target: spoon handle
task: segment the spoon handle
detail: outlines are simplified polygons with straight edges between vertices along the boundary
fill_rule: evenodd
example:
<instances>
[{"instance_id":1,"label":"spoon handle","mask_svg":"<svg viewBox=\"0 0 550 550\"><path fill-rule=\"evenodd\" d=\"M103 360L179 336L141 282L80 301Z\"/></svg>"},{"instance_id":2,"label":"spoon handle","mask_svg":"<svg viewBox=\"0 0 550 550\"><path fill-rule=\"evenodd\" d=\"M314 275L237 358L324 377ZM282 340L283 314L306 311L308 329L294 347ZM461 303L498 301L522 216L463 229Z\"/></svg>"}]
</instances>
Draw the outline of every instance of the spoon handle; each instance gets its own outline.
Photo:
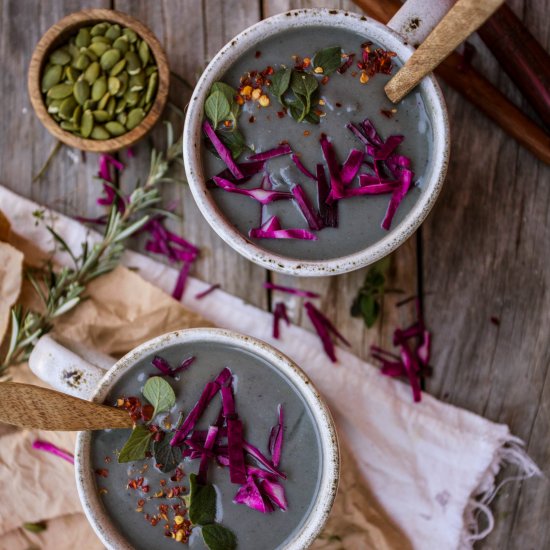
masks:
<instances>
[{"instance_id":1,"label":"spoon handle","mask_svg":"<svg viewBox=\"0 0 550 550\"><path fill-rule=\"evenodd\" d=\"M424 77L436 67L461 43L484 23L500 6L504 0L458 0L455 4L408 60L405 64L385 86L385 91L388 97L393 103L397 103L411 91L420 81Z\"/></svg>"},{"instance_id":2,"label":"spoon handle","mask_svg":"<svg viewBox=\"0 0 550 550\"><path fill-rule=\"evenodd\" d=\"M62 431L85 430L94 430L116 428L131 428L133 424L129 414L124 410L80 399L49 389L32 385L7 382L0 384L0 421L24 428Z\"/></svg>"}]
</instances>

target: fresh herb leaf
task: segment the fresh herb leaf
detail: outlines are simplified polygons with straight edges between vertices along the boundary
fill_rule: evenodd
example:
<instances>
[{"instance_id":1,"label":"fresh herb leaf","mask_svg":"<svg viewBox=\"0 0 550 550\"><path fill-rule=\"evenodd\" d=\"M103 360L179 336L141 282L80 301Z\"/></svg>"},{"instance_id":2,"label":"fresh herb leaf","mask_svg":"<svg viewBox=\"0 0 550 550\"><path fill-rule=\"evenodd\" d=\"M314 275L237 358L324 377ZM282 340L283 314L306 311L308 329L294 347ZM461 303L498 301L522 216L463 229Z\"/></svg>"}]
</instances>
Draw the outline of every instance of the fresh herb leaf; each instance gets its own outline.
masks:
<instances>
[{"instance_id":1,"label":"fresh herb leaf","mask_svg":"<svg viewBox=\"0 0 550 550\"><path fill-rule=\"evenodd\" d=\"M251 148L246 144L243 134L238 130L231 131L219 131L218 135L222 141L230 150L233 158L236 159L246 150Z\"/></svg>"},{"instance_id":2,"label":"fresh herb leaf","mask_svg":"<svg viewBox=\"0 0 550 550\"><path fill-rule=\"evenodd\" d=\"M304 108L300 116L296 121L300 122L305 119L306 115L308 115L311 109L311 102L312 96L317 89L319 84L316 78L312 75L301 71L293 70L291 78L290 86L295 95L301 100L304 105Z\"/></svg>"},{"instance_id":3,"label":"fresh herb leaf","mask_svg":"<svg viewBox=\"0 0 550 550\"><path fill-rule=\"evenodd\" d=\"M144 459L146 454L149 449L151 441L153 435L145 425L137 425L133 430L128 440L127 440L118 457L118 462L120 463L131 462Z\"/></svg>"},{"instance_id":4,"label":"fresh herb leaf","mask_svg":"<svg viewBox=\"0 0 550 550\"><path fill-rule=\"evenodd\" d=\"M364 282L352 304L350 312L353 317L362 317L367 328L372 328L379 316L382 306L382 301L384 294L387 270L389 269L390 261L390 257L386 257L372 265L367 272Z\"/></svg>"},{"instance_id":5,"label":"fresh herb leaf","mask_svg":"<svg viewBox=\"0 0 550 550\"><path fill-rule=\"evenodd\" d=\"M328 76L330 75L340 67L342 63L341 55L342 51L340 45L319 50L314 56L312 61L314 69L320 67L323 75Z\"/></svg>"},{"instance_id":6,"label":"fresh herb leaf","mask_svg":"<svg viewBox=\"0 0 550 550\"><path fill-rule=\"evenodd\" d=\"M43 522L37 522L35 523L31 522L27 522L23 524L23 528L28 531L34 533L39 533L44 531L47 529L47 525Z\"/></svg>"},{"instance_id":7,"label":"fresh herb leaf","mask_svg":"<svg viewBox=\"0 0 550 550\"><path fill-rule=\"evenodd\" d=\"M170 445L170 438L167 433L162 440L154 442L153 447L153 454L155 462L158 465L160 470L165 473L169 472L175 469L183 459L181 447Z\"/></svg>"},{"instance_id":8,"label":"fresh herb leaf","mask_svg":"<svg viewBox=\"0 0 550 550\"><path fill-rule=\"evenodd\" d=\"M155 376L148 379L144 387L142 392L144 396L154 408L152 420L157 414L168 411L175 405L176 400L174 391L168 382L161 377Z\"/></svg>"},{"instance_id":9,"label":"fresh herb leaf","mask_svg":"<svg viewBox=\"0 0 550 550\"><path fill-rule=\"evenodd\" d=\"M189 518L192 523L196 525L205 525L214 523L216 512L216 492L212 484L202 485L198 483L196 474L190 474L189 478L190 484L189 505L188 503L189 514Z\"/></svg>"},{"instance_id":10,"label":"fresh herb leaf","mask_svg":"<svg viewBox=\"0 0 550 550\"><path fill-rule=\"evenodd\" d=\"M282 67L272 76L270 90L272 94L276 96L279 102L285 107L285 103L283 97L284 93L288 90L290 84L290 80L292 75L292 70L286 67Z\"/></svg>"},{"instance_id":11,"label":"fresh herb leaf","mask_svg":"<svg viewBox=\"0 0 550 550\"><path fill-rule=\"evenodd\" d=\"M209 95L205 102L205 112L207 116L211 121L215 130L220 122L227 119L231 113L231 106L224 94L218 90Z\"/></svg>"},{"instance_id":12,"label":"fresh herb leaf","mask_svg":"<svg viewBox=\"0 0 550 550\"><path fill-rule=\"evenodd\" d=\"M212 524L208 525L205 525L201 530L204 541L209 550L234 550L237 546L236 538L233 532L219 524Z\"/></svg>"},{"instance_id":13,"label":"fresh herb leaf","mask_svg":"<svg viewBox=\"0 0 550 550\"><path fill-rule=\"evenodd\" d=\"M213 84L210 90L210 94L217 92L221 92L227 100L229 104L236 103L235 98L236 94L237 94L236 90L229 85L223 82L219 81Z\"/></svg>"}]
</instances>

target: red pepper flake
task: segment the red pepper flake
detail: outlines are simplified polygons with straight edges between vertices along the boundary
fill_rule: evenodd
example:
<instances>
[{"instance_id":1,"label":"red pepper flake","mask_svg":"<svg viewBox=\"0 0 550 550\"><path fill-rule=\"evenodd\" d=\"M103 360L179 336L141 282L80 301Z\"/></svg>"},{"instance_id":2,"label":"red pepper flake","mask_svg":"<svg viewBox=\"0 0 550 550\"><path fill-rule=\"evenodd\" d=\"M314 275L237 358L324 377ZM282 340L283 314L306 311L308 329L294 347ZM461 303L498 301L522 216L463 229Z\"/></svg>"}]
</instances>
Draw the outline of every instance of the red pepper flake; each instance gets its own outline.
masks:
<instances>
[{"instance_id":1,"label":"red pepper flake","mask_svg":"<svg viewBox=\"0 0 550 550\"><path fill-rule=\"evenodd\" d=\"M306 137L310 135L310 131L306 130L304 130L303 135Z\"/></svg>"},{"instance_id":2,"label":"red pepper flake","mask_svg":"<svg viewBox=\"0 0 550 550\"><path fill-rule=\"evenodd\" d=\"M381 109L380 113L389 119L393 118L394 112L391 111L393 110Z\"/></svg>"},{"instance_id":3,"label":"red pepper flake","mask_svg":"<svg viewBox=\"0 0 550 550\"><path fill-rule=\"evenodd\" d=\"M142 492L147 493L149 492L149 486L147 485L145 485L141 487Z\"/></svg>"},{"instance_id":4,"label":"red pepper flake","mask_svg":"<svg viewBox=\"0 0 550 550\"><path fill-rule=\"evenodd\" d=\"M259 58L261 55L261 51L256 51L255 54L255 58Z\"/></svg>"},{"instance_id":5,"label":"red pepper flake","mask_svg":"<svg viewBox=\"0 0 550 550\"><path fill-rule=\"evenodd\" d=\"M139 499L137 503L140 507L144 506L145 502L145 500L143 499Z\"/></svg>"},{"instance_id":6,"label":"red pepper flake","mask_svg":"<svg viewBox=\"0 0 550 550\"><path fill-rule=\"evenodd\" d=\"M351 75L353 76L351 77L356 77L358 73L356 72L358 71L352 71Z\"/></svg>"},{"instance_id":7,"label":"red pepper flake","mask_svg":"<svg viewBox=\"0 0 550 550\"><path fill-rule=\"evenodd\" d=\"M174 475L169 479L174 482L178 482L182 480L185 475L184 471L181 468L177 467L176 467Z\"/></svg>"},{"instance_id":8,"label":"red pepper flake","mask_svg":"<svg viewBox=\"0 0 550 550\"><path fill-rule=\"evenodd\" d=\"M255 115L254 117L253 115L249 117L249 123L254 123L255 121Z\"/></svg>"},{"instance_id":9,"label":"red pepper flake","mask_svg":"<svg viewBox=\"0 0 550 550\"><path fill-rule=\"evenodd\" d=\"M109 474L109 472L108 470L103 468L104 469L96 469L95 471L96 475L101 476L99 477L107 478Z\"/></svg>"},{"instance_id":10,"label":"red pepper flake","mask_svg":"<svg viewBox=\"0 0 550 550\"><path fill-rule=\"evenodd\" d=\"M283 117L284 119L285 113L282 111L278 111L277 114L278 118L282 119Z\"/></svg>"},{"instance_id":11,"label":"red pepper flake","mask_svg":"<svg viewBox=\"0 0 550 550\"><path fill-rule=\"evenodd\" d=\"M141 411L142 419L147 422L147 421L151 420L154 411L154 407L149 404L147 404L143 406Z\"/></svg>"},{"instance_id":12,"label":"red pepper flake","mask_svg":"<svg viewBox=\"0 0 550 550\"><path fill-rule=\"evenodd\" d=\"M343 105L339 102L336 102L335 105L337 108L341 108L342 106Z\"/></svg>"},{"instance_id":13,"label":"red pepper flake","mask_svg":"<svg viewBox=\"0 0 550 550\"><path fill-rule=\"evenodd\" d=\"M111 463L112 459L110 456L106 456L104 460L104 462L108 464Z\"/></svg>"},{"instance_id":14,"label":"red pepper flake","mask_svg":"<svg viewBox=\"0 0 550 550\"><path fill-rule=\"evenodd\" d=\"M166 486L166 482L167 483L165 479L161 479L160 482L159 482L162 487Z\"/></svg>"},{"instance_id":15,"label":"red pepper flake","mask_svg":"<svg viewBox=\"0 0 550 550\"><path fill-rule=\"evenodd\" d=\"M325 85L329 80L329 76L324 76L321 80L321 84Z\"/></svg>"}]
</instances>

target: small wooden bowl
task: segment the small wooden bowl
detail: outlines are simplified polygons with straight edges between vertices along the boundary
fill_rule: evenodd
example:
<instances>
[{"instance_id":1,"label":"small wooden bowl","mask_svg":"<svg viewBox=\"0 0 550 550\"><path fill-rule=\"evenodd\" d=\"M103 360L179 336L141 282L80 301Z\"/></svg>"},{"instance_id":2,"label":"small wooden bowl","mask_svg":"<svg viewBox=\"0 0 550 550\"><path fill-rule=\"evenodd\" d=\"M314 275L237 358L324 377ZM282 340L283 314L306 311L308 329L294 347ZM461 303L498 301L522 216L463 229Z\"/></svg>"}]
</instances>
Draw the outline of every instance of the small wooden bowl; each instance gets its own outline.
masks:
<instances>
[{"instance_id":1,"label":"small wooden bowl","mask_svg":"<svg viewBox=\"0 0 550 550\"><path fill-rule=\"evenodd\" d=\"M88 9L68 15L55 24L42 36L33 53L28 72L28 89L31 103L38 117L49 132L65 144L86 151L101 153L117 151L122 148L132 146L149 132L158 120L167 101L170 76L168 62L162 46L150 29L134 18L122 12L106 9ZM139 125L121 136L105 140L96 140L82 138L62 129L47 111L41 90L41 80L42 70L51 51L79 29L84 26L92 25L101 21L109 21L134 30L149 46L158 68L159 80L155 100L150 110Z\"/></svg>"}]
</instances>

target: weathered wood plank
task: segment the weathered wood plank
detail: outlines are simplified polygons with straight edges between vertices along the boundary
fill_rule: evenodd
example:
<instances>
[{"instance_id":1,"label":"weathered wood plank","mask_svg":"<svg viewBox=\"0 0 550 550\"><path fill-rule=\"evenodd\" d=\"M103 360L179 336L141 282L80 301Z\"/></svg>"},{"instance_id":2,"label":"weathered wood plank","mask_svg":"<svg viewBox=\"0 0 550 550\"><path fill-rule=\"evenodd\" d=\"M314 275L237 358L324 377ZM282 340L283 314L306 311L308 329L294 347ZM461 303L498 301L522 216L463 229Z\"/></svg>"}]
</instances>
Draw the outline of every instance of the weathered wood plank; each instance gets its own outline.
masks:
<instances>
[{"instance_id":1,"label":"weathered wood plank","mask_svg":"<svg viewBox=\"0 0 550 550\"><path fill-rule=\"evenodd\" d=\"M1 0L0 5L0 57L2 61L3 75L0 81L0 106L2 114L2 130L0 140L0 165L2 169L0 182L18 193L69 214L96 215L99 211L94 204L98 186L91 179L97 171L96 155L81 156L80 152L63 147L52 162L48 171L39 181L32 183L33 176L38 173L57 141L45 129L34 114L28 98L26 82L26 74L32 52L41 35L53 24L67 14L82 9L84 4L78 0L62 0L48 3L32 0L23 3L16 0ZM94 0L85 7L110 7L110 0ZM8 204L0 207L9 208Z\"/></svg>"},{"instance_id":2,"label":"weathered wood plank","mask_svg":"<svg viewBox=\"0 0 550 550\"><path fill-rule=\"evenodd\" d=\"M300 278L271 274L273 282L284 285L305 288L319 293L322 297L317 306L332 320L350 342L353 352L364 358L368 358L371 344L376 344L384 346L391 346L391 333L396 326L410 322L413 318L413 304L396 309L395 304L405 296L414 295L417 291L416 237L412 237L393 255L392 264L389 274L388 287L402 290L403 294L387 294L384 300L384 309L379 322L371 330L366 330L362 320L350 317L350 307L367 273L367 269L336 277L312 278ZM359 11L351 1L301 0L264 0L264 18L291 9L318 7L337 8ZM278 293L272 293L272 302L284 299L294 322L311 330L312 326L301 306L303 300L285 296Z\"/></svg>"},{"instance_id":3,"label":"weathered wood plank","mask_svg":"<svg viewBox=\"0 0 550 550\"><path fill-rule=\"evenodd\" d=\"M426 283L426 316L435 329L434 348L434 378L427 386L432 393L452 403L509 425L512 432L526 441L529 454L548 475L550 460L547 441L549 422L550 389L547 381L550 362L548 339L550 332L550 265L547 258L550 245L550 169L536 160L453 91L445 88L451 120L453 147L449 175L438 203L423 228L425 253L424 272ZM505 485L492 507L496 520L495 530L479 547L501 549L550 547L550 531L546 517L550 504L550 484L546 478ZM532 112L481 42L476 37L472 41L478 51L472 63L527 112ZM511 6L546 48L550 47L550 34L547 23L550 15L549 3L515 1ZM500 325L491 324L491 317L498 318ZM502 475L515 475L511 468Z\"/></svg>"},{"instance_id":4,"label":"weathered wood plank","mask_svg":"<svg viewBox=\"0 0 550 550\"><path fill-rule=\"evenodd\" d=\"M164 1L151 3L145 0L115 0L115 7L132 15L146 23L157 36L165 48L174 76L171 84L170 101L182 111L189 99L191 90L182 80L183 79L192 85L209 60L233 36L260 18L259 4L234 1L209 0L205 3ZM164 192L165 204L176 203L178 212L183 214L183 223L176 229L184 236L201 248L201 257L191 273L209 282L222 284L224 289L262 308L266 303L266 294L262 287L266 271L245 260L224 243L210 228L198 210L187 187L167 184ZM122 186L129 185L138 177L144 177L149 161L149 151L151 144L161 145L164 141L164 128L158 127L147 140L136 148L137 157L130 162L121 181ZM175 131L182 132L182 119L168 107L165 116L173 122ZM178 176L184 176L181 169Z\"/></svg>"}]
</instances>

